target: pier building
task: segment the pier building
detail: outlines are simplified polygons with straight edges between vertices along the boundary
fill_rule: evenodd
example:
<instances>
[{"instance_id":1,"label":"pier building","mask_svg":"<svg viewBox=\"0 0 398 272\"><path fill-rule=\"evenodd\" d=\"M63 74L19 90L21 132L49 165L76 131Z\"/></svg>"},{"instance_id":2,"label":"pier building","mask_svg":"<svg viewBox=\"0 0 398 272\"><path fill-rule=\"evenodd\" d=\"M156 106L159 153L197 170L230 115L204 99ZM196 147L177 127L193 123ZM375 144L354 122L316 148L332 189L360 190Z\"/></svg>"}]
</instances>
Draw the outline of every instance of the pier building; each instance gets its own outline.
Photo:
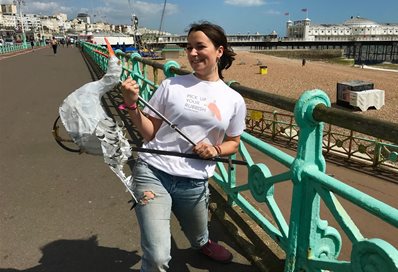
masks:
<instances>
[{"instance_id":1,"label":"pier building","mask_svg":"<svg viewBox=\"0 0 398 272\"><path fill-rule=\"evenodd\" d=\"M352 17L341 24L313 24L309 18L295 21L288 20L286 24L286 32L287 40L316 41L398 41L398 23L380 23L357 16L356 17Z\"/></svg>"}]
</instances>

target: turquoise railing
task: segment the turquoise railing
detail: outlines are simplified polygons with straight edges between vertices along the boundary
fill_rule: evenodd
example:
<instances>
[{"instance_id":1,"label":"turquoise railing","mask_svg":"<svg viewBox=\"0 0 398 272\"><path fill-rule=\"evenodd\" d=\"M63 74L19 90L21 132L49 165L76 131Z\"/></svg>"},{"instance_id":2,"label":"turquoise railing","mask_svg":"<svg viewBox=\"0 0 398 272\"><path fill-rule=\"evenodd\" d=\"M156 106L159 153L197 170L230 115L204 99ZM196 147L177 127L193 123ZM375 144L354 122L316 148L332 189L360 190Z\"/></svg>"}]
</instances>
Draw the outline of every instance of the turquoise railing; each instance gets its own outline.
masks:
<instances>
[{"instance_id":1,"label":"turquoise railing","mask_svg":"<svg viewBox=\"0 0 398 272\"><path fill-rule=\"evenodd\" d=\"M345 129L329 124L325 124L323 135L323 151L325 156L332 155L336 155L347 161L358 161L364 164L364 166L369 166L391 172L398 172L398 145L387 142L381 139L369 136L365 136L355 131L349 129ZM246 131L262 139L266 139L281 140L294 146L297 144L298 139L299 127L296 123L292 114L281 113L277 111L267 111L255 109L248 109L247 122L247 127Z\"/></svg>"},{"instance_id":2,"label":"turquoise railing","mask_svg":"<svg viewBox=\"0 0 398 272\"><path fill-rule=\"evenodd\" d=\"M21 51L32 48L30 42L25 42L27 43L23 43L11 45L6 45L0 46L0 55L2 54L6 54ZM38 47L45 47L46 45L46 44L43 38L42 40L38 41L35 42L35 46Z\"/></svg>"},{"instance_id":3,"label":"turquoise railing","mask_svg":"<svg viewBox=\"0 0 398 272\"><path fill-rule=\"evenodd\" d=\"M389 242L381 239L365 237L341 203L339 199L347 201L395 228L398 228L398 210L326 174L326 163L322 154L324 121L371 135L398 144L398 124L378 120L366 119L330 108L330 101L327 95L321 90L304 91L298 101L241 86L235 82L229 85L245 97L293 112L299 129L297 155L293 157L247 133L242 134L239 153L230 157L234 158L238 156L247 161L247 167L237 168L217 163L218 171L213 178L227 195L229 204L238 205L275 241L286 254L285 272L298 271L380 272L378 271L398 272L398 249ZM116 51L124 68L120 79L130 76L139 83L141 95L148 99L157 88L159 77L158 70L163 69L165 77L189 73L190 71L180 70L177 62L169 61L163 64L142 58L137 54L131 55ZM289 221L286 220L275 197L275 187L282 184L292 185L292 192ZM100 46L87 43L82 43L83 51L90 55L104 72L107 66L106 50ZM264 163L256 162L254 157L271 158L287 169L274 175ZM351 252L347 261L339 258L342 247L342 234L346 235L351 243ZM321 219L321 201L332 216L342 233L335 228L329 225L328 221ZM272 217L255 208L264 203L268 208ZM148 75L148 66L153 67L153 74ZM254 151L248 152L249 147Z\"/></svg>"},{"instance_id":4,"label":"turquoise railing","mask_svg":"<svg viewBox=\"0 0 398 272\"><path fill-rule=\"evenodd\" d=\"M25 50L25 49L30 48L30 44L28 45L29 44L20 43L22 44L12 45L6 45L0 46L0 54L4 54L14 52Z\"/></svg>"}]
</instances>

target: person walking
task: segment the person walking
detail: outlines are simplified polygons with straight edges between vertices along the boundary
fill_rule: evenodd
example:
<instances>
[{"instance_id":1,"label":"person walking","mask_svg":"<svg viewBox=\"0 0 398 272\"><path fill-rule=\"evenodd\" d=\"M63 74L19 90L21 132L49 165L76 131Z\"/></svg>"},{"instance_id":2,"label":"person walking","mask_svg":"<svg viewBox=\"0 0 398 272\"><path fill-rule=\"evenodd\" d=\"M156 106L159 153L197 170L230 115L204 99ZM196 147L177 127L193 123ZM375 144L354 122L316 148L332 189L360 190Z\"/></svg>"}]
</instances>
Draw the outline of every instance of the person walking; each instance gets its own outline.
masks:
<instances>
[{"instance_id":1,"label":"person walking","mask_svg":"<svg viewBox=\"0 0 398 272\"><path fill-rule=\"evenodd\" d=\"M234 154L238 151L240 136L245 128L246 106L242 96L224 83L222 71L230 67L236 55L228 44L224 30L219 26L209 22L193 23L188 31L187 58L194 73L186 75L173 77L164 80L148 103L166 118L176 124L181 131L189 136L195 144L194 145L165 122L153 111L147 107L141 111L137 106L139 86L133 79L127 78L121 85L124 102L123 106L127 109L133 123L144 139L143 147L147 148L185 153L195 153L204 160L144 153L140 152L133 170L133 181L131 187L136 203L135 210L141 233L141 247L143 252L141 272L167 271L170 258L171 242L170 221L171 211L176 216L193 249L218 262L227 263L234 257L226 248L209 239L208 224L208 210L209 196L208 179L213 176L215 169L215 162L206 159Z\"/></svg>"},{"instance_id":2,"label":"person walking","mask_svg":"<svg viewBox=\"0 0 398 272\"><path fill-rule=\"evenodd\" d=\"M32 51L34 51L34 49L35 41L33 35L31 38L30 36L30 43Z\"/></svg>"},{"instance_id":3,"label":"person walking","mask_svg":"<svg viewBox=\"0 0 398 272\"><path fill-rule=\"evenodd\" d=\"M56 38L54 37L53 36L50 42L51 45L53 50L54 55L58 54L57 53L58 42Z\"/></svg>"}]
</instances>

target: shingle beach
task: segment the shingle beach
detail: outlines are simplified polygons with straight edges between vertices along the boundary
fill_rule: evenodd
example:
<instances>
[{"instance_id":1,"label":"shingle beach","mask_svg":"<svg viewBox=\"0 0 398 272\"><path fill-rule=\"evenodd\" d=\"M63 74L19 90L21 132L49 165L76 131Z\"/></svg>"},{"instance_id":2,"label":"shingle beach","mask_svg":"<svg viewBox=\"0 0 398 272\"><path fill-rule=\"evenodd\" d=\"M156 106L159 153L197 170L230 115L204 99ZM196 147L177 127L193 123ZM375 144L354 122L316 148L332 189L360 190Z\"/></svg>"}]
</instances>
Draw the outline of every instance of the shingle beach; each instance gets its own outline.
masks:
<instances>
[{"instance_id":1,"label":"shingle beach","mask_svg":"<svg viewBox=\"0 0 398 272\"><path fill-rule=\"evenodd\" d=\"M362 113L359 109L352 112L398 123L398 72L364 69L356 67L337 64L333 64L320 61L307 61L305 66L302 66L301 60L276 57L257 53L253 53L245 51L236 51L237 55L235 61L231 67L223 73L226 81L234 80L245 86L296 99L306 90L320 89L326 92L331 100L332 106L336 106L336 88L338 82L354 80L361 80L374 83L374 88L384 90L385 92L385 105L379 110L371 108ZM247 100L247 104L248 108L270 110L271 108L255 102ZM181 56L177 61L184 69L191 70L185 56ZM260 70L259 65L267 65L267 74L260 74Z\"/></svg>"}]
</instances>

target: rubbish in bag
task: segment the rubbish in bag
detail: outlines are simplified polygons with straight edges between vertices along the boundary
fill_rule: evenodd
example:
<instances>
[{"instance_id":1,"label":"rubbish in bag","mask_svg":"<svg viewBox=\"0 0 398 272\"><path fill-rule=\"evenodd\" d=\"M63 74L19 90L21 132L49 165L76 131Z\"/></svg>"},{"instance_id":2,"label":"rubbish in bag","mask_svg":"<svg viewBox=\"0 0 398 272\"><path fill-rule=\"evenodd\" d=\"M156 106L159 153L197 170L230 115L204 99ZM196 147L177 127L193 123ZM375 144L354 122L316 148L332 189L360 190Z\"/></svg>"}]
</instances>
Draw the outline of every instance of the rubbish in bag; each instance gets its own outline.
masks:
<instances>
[{"instance_id":1,"label":"rubbish in bag","mask_svg":"<svg viewBox=\"0 0 398 272\"><path fill-rule=\"evenodd\" d=\"M111 54L108 63L108 69L105 75L100 80L88 83L71 93L63 102L59 110L61 120L66 130L77 145L81 148L81 152L97 155L102 155L102 151L99 139L95 136L95 130L99 121L105 119L107 115L101 105L101 97L107 92L113 89L119 82L122 71L122 68L117 57Z\"/></svg>"},{"instance_id":2,"label":"rubbish in bag","mask_svg":"<svg viewBox=\"0 0 398 272\"><path fill-rule=\"evenodd\" d=\"M107 72L100 80L88 83L73 92L64 100L59 109L60 118L68 134L79 147L81 152L96 155L103 155L105 162L124 184L132 195L130 188L132 176L126 176L123 170L123 166L131 155L131 150L130 145L125 136L123 123L115 123L113 119L106 114L101 104L101 99L103 95L114 88L119 82L122 69L119 59L115 55L107 39L104 40L107 44L109 55Z\"/></svg>"}]
</instances>

